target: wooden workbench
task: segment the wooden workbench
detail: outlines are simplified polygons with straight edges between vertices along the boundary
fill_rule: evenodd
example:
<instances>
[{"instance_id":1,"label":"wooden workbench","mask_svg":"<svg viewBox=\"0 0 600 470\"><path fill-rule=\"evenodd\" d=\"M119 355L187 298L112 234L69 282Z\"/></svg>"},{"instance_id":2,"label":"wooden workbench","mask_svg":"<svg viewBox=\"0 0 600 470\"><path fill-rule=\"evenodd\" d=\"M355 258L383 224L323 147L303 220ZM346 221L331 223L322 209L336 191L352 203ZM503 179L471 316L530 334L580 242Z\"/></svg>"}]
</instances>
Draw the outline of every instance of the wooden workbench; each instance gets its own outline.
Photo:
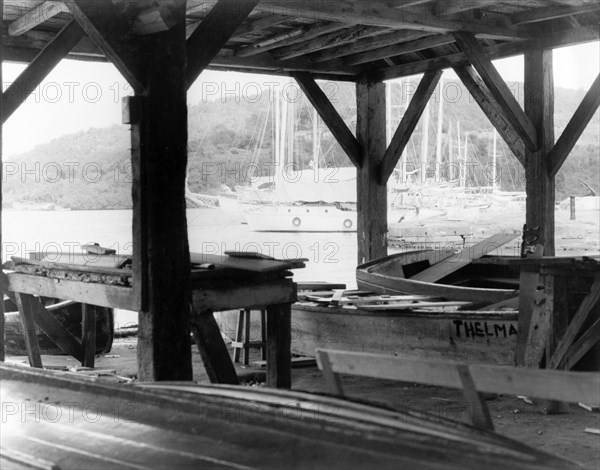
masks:
<instances>
[{"instance_id":1,"label":"wooden workbench","mask_svg":"<svg viewBox=\"0 0 600 470\"><path fill-rule=\"evenodd\" d=\"M539 273L539 282L528 287L521 286L520 297L530 300L530 306L520 301L519 322L519 336L516 353L516 364L538 367L545 357L546 368L571 369L600 341L600 263L598 258L584 257L559 257L551 256L535 258L490 257L473 261L479 264L496 264L516 266ZM600 370L597 358L586 362L583 367L589 370ZM543 290L535 292L538 287L543 285Z\"/></svg>"},{"instance_id":2,"label":"wooden workbench","mask_svg":"<svg viewBox=\"0 0 600 470\"><path fill-rule=\"evenodd\" d=\"M192 265L192 331L211 382L215 383L238 384L238 378L213 315L214 311L246 308L267 309L267 386L288 389L291 385L291 357L290 352L291 304L296 301L296 288L289 269L304 267L303 262L296 260L289 261L239 258L191 253ZM33 331L35 322L67 352L77 350L78 346L71 334L65 336L37 296L75 301L83 304L137 311L137 301L131 271L124 262L124 267L107 266L101 263L74 266L61 262L45 262L34 255L31 260L17 260L11 267L16 271L7 273L7 290L15 294L25 331ZM34 334L26 338L31 366L42 367ZM86 342L86 324L93 323L93 318L87 318L88 308L82 311L84 328L82 344ZM86 365L93 365L93 356L84 352L83 357L88 357Z\"/></svg>"}]
</instances>

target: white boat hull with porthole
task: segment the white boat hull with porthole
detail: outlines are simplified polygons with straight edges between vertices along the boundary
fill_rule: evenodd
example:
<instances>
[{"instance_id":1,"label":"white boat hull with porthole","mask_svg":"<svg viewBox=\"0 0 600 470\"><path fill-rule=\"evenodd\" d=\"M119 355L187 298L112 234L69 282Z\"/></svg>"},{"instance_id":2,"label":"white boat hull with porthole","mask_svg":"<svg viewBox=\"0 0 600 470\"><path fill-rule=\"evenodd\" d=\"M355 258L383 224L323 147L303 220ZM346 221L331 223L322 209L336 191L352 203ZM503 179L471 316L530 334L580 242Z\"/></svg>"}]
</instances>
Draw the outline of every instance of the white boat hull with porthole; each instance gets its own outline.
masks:
<instances>
[{"instance_id":1,"label":"white boat hull with porthole","mask_svg":"<svg viewBox=\"0 0 600 470\"><path fill-rule=\"evenodd\" d=\"M356 210L344 210L333 204L315 205L280 205L265 206L246 212L245 216L249 227L254 231L293 232L356 232L357 214Z\"/></svg>"}]
</instances>

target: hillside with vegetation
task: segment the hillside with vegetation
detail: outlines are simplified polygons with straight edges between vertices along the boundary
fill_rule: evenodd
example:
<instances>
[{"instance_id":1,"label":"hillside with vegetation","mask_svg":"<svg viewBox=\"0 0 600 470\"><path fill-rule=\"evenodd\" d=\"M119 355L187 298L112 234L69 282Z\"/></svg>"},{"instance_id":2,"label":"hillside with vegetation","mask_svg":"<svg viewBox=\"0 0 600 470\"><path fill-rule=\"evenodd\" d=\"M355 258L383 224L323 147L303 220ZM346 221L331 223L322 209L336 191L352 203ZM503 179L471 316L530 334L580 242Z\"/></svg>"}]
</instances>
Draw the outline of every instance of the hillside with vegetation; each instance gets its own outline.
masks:
<instances>
[{"instance_id":1,"label":"hillside with vegetation","mask_svg":"<svg viewBox=\"0 0 600 470\"><path fill-rule=\"evenodd\" d=\"M78 209L118 209L131 207L131 176L129 132L127 126L117 125L106 128L89 130L59 137L28 152L8 159L4 165L4 206L18 208L28 205ZM268 92L258 97L228 97L227 101L217 100L189 106L188 187L196 193L217 194L226 184L230 189L260 177L272 175L275 138L274 104ZM464 153L465 135L467 143L467 160L471 169L467 175L467 184L471 186L489 186L489 170L492 159L492 126L460 83L448 79L444 84L443 95L442 160L446 161L458 151L458 127ZM292 93L287 101L294 116L294 168L307 169L314 159L321 166L349 166L350 162L321 121L313 128L314 111L305 98ZM557 201L571 195L584 195L588 191L578 180L586 181L598 192L600 179L600 116L596 114L557 177ZM524 190L524 171L502 140L498 137L498 151L499 185L503 190ZM327 94L352 130L356 126L356 110L354 88L351 84L336 84L326 88ZM585 94L581 91L557 89L555 96L555 125L557 138ZM395 83L391 92L391 128L395 128L418 82ZM408 165L419 165L423 118L414 133L405 153ZM438 94L430 101L429 150L432 160L436 150L437 132ZM509 84L519 100L523 96L521 83ZM314 128L318 135L319 157L314 157L313 136Z\"/></svg>"}]
</instances>

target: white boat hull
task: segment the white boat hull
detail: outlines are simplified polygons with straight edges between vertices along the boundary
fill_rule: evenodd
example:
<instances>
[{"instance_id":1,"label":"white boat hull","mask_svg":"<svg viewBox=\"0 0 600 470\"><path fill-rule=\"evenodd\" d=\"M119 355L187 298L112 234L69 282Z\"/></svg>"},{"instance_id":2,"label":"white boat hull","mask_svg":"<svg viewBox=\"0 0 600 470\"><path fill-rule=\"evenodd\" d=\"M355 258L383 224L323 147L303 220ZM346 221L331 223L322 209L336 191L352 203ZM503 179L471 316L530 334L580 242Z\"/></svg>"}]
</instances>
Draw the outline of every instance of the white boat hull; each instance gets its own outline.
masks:
<instances>
[{"instance_id":1,"label":"white boat hull","mask_svg":"<svg viewBox=\"0 0 600 470\"><path fill-rule=\"evenodd\" d=\"M342 210L334 205L277 205L275 206L266 206L249 211L245 214L246 220L252 231L296 232L356 232L357 216L356 210Z\"/></svg>"}]
</instances>

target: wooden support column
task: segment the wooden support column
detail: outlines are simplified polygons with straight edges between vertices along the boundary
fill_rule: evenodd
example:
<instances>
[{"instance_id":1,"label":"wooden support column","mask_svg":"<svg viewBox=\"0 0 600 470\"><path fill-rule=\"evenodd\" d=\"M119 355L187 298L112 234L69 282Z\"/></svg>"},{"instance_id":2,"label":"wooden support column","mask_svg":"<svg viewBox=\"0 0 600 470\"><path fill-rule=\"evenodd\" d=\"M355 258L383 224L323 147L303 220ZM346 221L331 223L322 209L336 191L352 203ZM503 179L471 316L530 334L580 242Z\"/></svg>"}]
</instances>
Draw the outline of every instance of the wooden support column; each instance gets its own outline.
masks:
<instances>
[{"instance_id":1,"label":"wooden support column","mask_svg":"<svg viewBox=\"0 0 600 470\"><path fill-rule=\"evenodd\" d=\"M267 371L266 386L274 388L291 388L291 304L279 304L267 306Z\"/></svg>"},{"instance_id":2,"label":"wooden support column","mask_svg":"<svg viewBox=\"0 0 600 470\"><path fill-rule=\"evenodd\" d=\"M145 36L145 81L147 85L144 94L139 92L129 102L127 121L132 124L133 206L134 283L141 286L138 343L138 379L142 381L192 380L190 332L191 306L190 260L186 218L185 183L187 160L187 120L185 66L186 61L185 2L170 10L176 23L170 30Z\"/></svg>"},{"instance_id":3,"label":"wooden support column","mask_svg":"<svg viewBox=\"0 0 600 470\"><path fill-rule=\"evenodd\" d=\"M0 124L0 262L3 262L3 255L2 232L3 225L2 220L2 198L3 164L2 150L3 146L2 141L2 128ZM0 362L4 362L5 358L5 328L4 305L3 299L0 303ZM0 35L0 84L3 83L2 68L1 66L3 58L2 49L2 35ZM3 106L1 96L0 98L0 123L4 123L3 112ZM0 0L0 11L3 11L4 1ZM3 293L3 289L0 289L0 293ZM0 285L5 285L2 282Z\"/></svg>"},{"instance_id":4,"label":"wooden support column","mask_svg":"<svg viewBox=\"0 0 600 470\"><path fill-rule=\"evenodd\" d=\"M540 226L538 243L544 246L544 256L555 256L555 242L554 238L555 224L554 210L555 202L555 189L554 178L550 176L550 162L548 155L554 144L554 100L552 50L544 49L539 45L535 45L526 51L524 58L525 63L524 100L525 113L535 127L539 146L537 151L527 151L525 160L527 201L526 205L526 223L529 228Z\"/></svg>"},{"instance_id":5,"label":"wooden support column","mask_svg":"<svg viewBox=\"0 0 600 470\"><path fill-rule=\"evenodd\" d=\"M379 171L380 164L386 151L386 123L385 86L383 82L372 82L365 78L361 78L357 84L356 92L357 106L357 128L356 135L361 148L361 168L357 169L357 210L358 264L387 255L387 191L386 184L380 184Z\"/></svg>"}]
</instances>

